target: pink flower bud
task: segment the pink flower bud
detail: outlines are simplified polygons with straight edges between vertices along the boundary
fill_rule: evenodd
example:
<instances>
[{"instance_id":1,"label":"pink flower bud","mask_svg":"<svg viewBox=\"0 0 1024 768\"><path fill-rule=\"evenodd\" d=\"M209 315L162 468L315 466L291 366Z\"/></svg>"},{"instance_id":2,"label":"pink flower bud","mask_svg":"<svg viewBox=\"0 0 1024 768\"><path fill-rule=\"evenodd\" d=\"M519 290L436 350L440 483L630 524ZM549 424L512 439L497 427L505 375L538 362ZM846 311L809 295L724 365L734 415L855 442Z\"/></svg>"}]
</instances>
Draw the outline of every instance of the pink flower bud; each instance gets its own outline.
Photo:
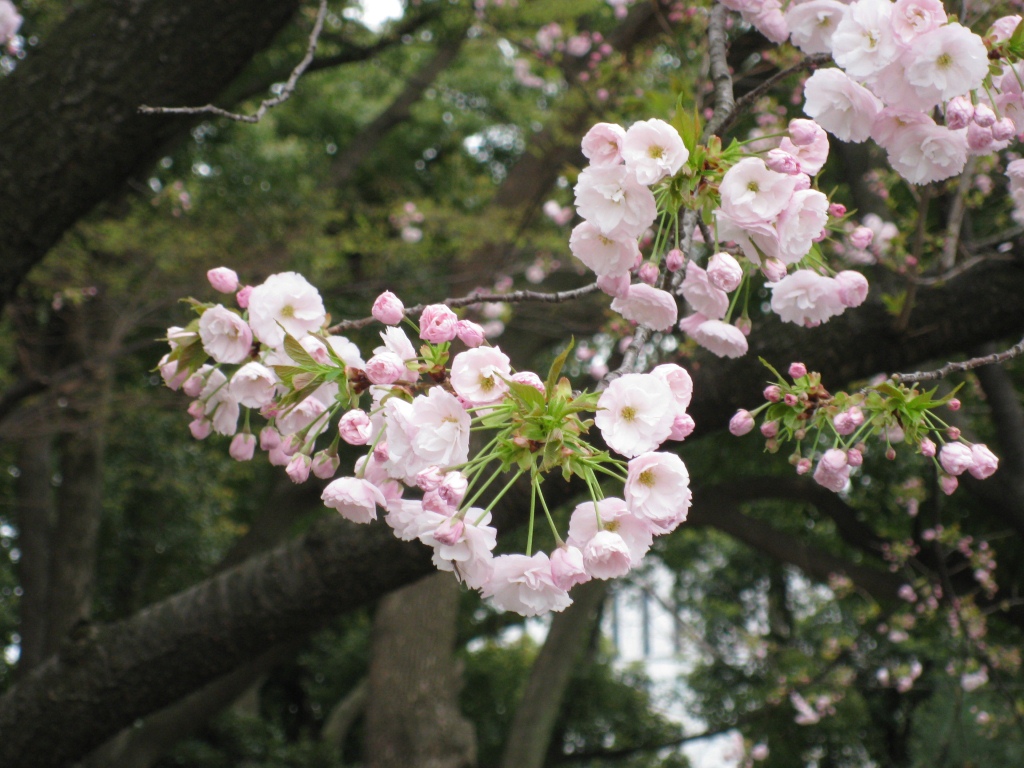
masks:
<instances>
[{"instance_id":1,"label":"pink flower bud","mask_svg":"<svg viewBox=\"0 0 1024 768\"><path fill-rule=\"evenodd\" d=\"M212 430L212 422L209 420L204 418L202 419L196 419L189 423L189 428L193 438L198 440L202 440L209 436Z\"/></svg>"},{"instance_id":2,"label":"pink flower bud","mask_svg":"<svg viewBox=\"0 0 1024 768\"><path fill-rule=\"evenodd\" d=\"M191 402L187 409L188 415L194 419L202 419L205 414L205 404L200 400L196 400Z\"/></svg>"},{"instance_id":3,"label":"pink flower bud","mask_svg":"<svg viewBox=\"0 0 1024 768\"><path fill-rule=\"evenodd\" d=\"M790 407L794 407L798 405L799 401L798 397L794 394L788 392L783 399L784 404Z\"/></svg>"},{"instance_id":4,"label":"pink flower bud","mask_svg":"<svg viewBox=\"0 0 1024 768\"><path fill-rule=\"evenodd\" d=\"M951 440L959 440L961 436L961 430L956 427L949 427L946 431L947 436Z\"/></svg>"},{"instance_id":5,"label":"pink flower bud","mask_svg":"<svg viewBox=\"0 0 1024 768\"><path fill-rule=\"evenodd\" d=\"M973 477L980 480L985 479L994 474L998 467L998 458L983 444L975 444L971 447L972 459L972 463L968 470Z\"/></svg>"},{"instance_id":6,"label":"pink flower bud","mask_svg":"<svg viewBox=\"0 0 1024 768\"><path fill-rule=\"evenodd\" d=\"M776 385L768 385L763 392L763 396L767 401L775 403L779 402L782 398L781 388Z\"/></svg>"},{"instance_id":7,"label":"pink flower bud","mask_svg":"<svg viewBox=\"0 0 1024 768\"><path fill-rule=\"evenodd\" d=\"M399 324L404 316L404 305L396 295L390 291L385 291L375 300L371 310L371 313L374 318L386 325L395 325Z\"/></svg>"},{"instance_id":8,"label":"pink flower bud","mask_svg":"<svg viewBox=\"0 0 1024 768\"><path fill-rule=\"evenodd\" d=\"M828 212L830 216L837 218L841 218L846 215L847 209L842 203L833 203L829 205Z\"/></svg>"},{"instance_id":9,"label":"pink flower bud","mask_svg":"<svg viewBox=\"0 0 1024 768\"><path fill-rule=\"evenodd\" d=\"M395 353L388 351L384 351L375 355L367 362L364 370L370 382L379 385L389 385L399 380L407 370L404 361Z\"/></svg>"},{"instance_id":10,"label":"pink flower bud","mask_svg":"<svg viewBox=\"0 0 1024 768\"><path fill-rule=\"evenodd\" d=\"M268 460L272 466L285 466L289 463L291 456L285 452L282 444L280 444L268 451Z\"/></svg>"},{"instance_id":11,"label":"pink flower bud","mask_svg":"<svg viewBox=\"0 0 1024 768\"><path fill-rule=\"evenodd\" d=\"M838 296L841 303L846 307L858 307L866 300L869 288L868 281L861 273L850 270L844 270L836 275L835 279L838 290Z\"/></svg>"},{"instance_id":12,"label":"pink flower bud","mask_svg":"<svg viewBox=\"0 0 1024 768\"><path fill-rule=\"evenodd\" d=\"M685 263L685 258L682 252L678 249L673 249L669 250L665 257L665 266L668 271L674 273L683 267Z\"/></svg>"},{"instance_id":13,"label":"pink flower bud","mask_svg":"<svg viewBox=\"0 0 1024 768\"><path fill-rule=\"evenodd\" d=\"M623 298L627 296L630 284L630 279L628 274L622 275L603 275L598 277L596 282L600 290L609 295L615 298Z\"/></svg>"},{"instance_id":14,"label":"pink flower bud","mask_svg":"<svg viewBox=\"0 0 1024 768\"><path fill-rule=\"evenodd\" d=\"M461 341L469 348L474 348L478 347L483 343L485 336L483 327L473 321L467 320L459 320L456 326L456 334Z\"/></svg>"},{"instance_id":15,"label":"pink flower bud","mask_svg":"<svg viewBox=\"0 0 1024 768\"><path fill-rule=\"evenodd\" d=\"M232 269L225 267L218 267L207 272L207 278L213 288L217 291L223 293L234 293L238 290L239 282L237 273Z\"/></svg>"},{"instance_id":16,"label":"pink flower bud","mask_svg":"<svg viewBox=\"0 0 1024 768\"><path fill-rule=\"evenodd\" d=\"M972 120L975 109L968 96L956 96L947 103L945 115L946 126L952 130L959 130L967 127Z\"/></svg>"},{"instance_id":17,"label":"pink flower bud","mask_svg":"<svg viewBox=\"0 0 1024 768\"><path fill-rule=\"evenodd\" d=\"M823 130L815 121L802 118L795 118L790 121L788 128L791 142L796 146L807 146L813 144L818 137L823 133Z\"/></svg>"},{"instance_id":18,"label":"pink flower bud","mask_svg":"<svg viewBox=\"0 0 1024 768\"><path fill-rule=\"evenodd\" d=\"M254 288L252 285L245 286L236 293L236 302L240 308L245 309L249 307L249 298Z\"/></svg>"},{"instance_id":19,"label":"pink flower bud","mask_svg":"<svg viewBox=\"0 0 1024 768\"><path fill-rule=\"evenodd\" d=\"M259 437L260 447L262 450L269 451L280 446L281 442L281 435L274 427L266 426L261 431Z\"/></svg>"},{"instance_id":20,"label":"pink flower bud","mask_svg":"<svg viewBox=\"0 0 1024 768\"><path fill-rule=\"evenodd\" d=\"M925 437L920 441L919 449L921 454L926 457L935 457L937 450L936 444L929 438Z\"/></svg>"},{"instance_id":21,"label":"pink flower bud","mask_svg":"<svg viewBox=\"0 0 1024 768\"><path fill-rule=\"evenodd\" d=\"M752 322L749 317L740 317L735 320L734 325L745 337L749 336L752 330Z\"/></svg>"},{"instance_id":22,"label":"pink flower bud","mask_svg":"<svg viewBox=\"0 0 1024 768\"><path fill-rule=\"evenodd\" d=\"M731 419L729 425L729 431L735 436L741 436L747 434L754 428L755 424L753 416L749 411L740 409Z\"/></svg>"},{"instance_id":23,"label":"pink flower bud","mask_svg":"<svg viewBox=\"0 0 1024 768\"><path fill-rule=\"evenodd\" d=\"M512 381L530 386L536 389L542 394L546 395L546 391L544 383L537 374L531 371L522 371L515 374L511 377Z\"/></svg>"},{"instance_id":24,"label":"pink flower bud","mask_svg":"<svg viewBox=\"0 0 1024 768\"><path fill-rule=\"evenodd\" d=\"M760 431L765 438L775 438L778 433L778 423L775 421L767 421L761 424Z\"/></svg>"},{"instance_id":25,"label":"pink flower bud","mask_svg":"<svg viewBox=\"0 0 1024 768\"><path fill-rule=\"evenodd\" d=\"M297 453L293 455L286 468L286 472L291 480L297 484L305 482L309 477L311 466L311 459L309 455L302 453Z\"/></svg>"},{"instance_id":26,"label":"pink flower bud","mask_svg":"<svg viewBox=\"0 0 1024 768\"><path fill-rule=\"evenodd\" d=\"M734 257L725 252L720 252L713 255L709 261L706 274L710 283L723 291L730 292L736 289L742 280L743 274L743 269Z\"/></svg>"},{"instance_id":27,"label":"pink flower bud","mask_svg":"<svg viewBox=\"0 0 1024 768\"><path fill-rule=\"evenodd\" d=\"M437 344L453 340L456 334L458 319L454 312L444 304L435 304L425 307L419 318L420 336L424 341Z\"/></svg>"},{"instance_id":28,"label":"pink flower bud","mask_svg":"<svg viewBox=\"0 0 1024 768\"><path fill-rule=\"evenodd\" d=\"M865 226L859 226L850 233L849 238L850 244L855 248L862 250L866 249L871 243L875 233L869 228Z\"/></svg>"},{"instance_id":29,"label":"pink flower bud","mask_svg":"<svg viewBox=\"0 0 1024 768\"><path fill-rule=\"evenodd\" d=\"M776 283L783 279L787 274L787 265L777 258L769 258L764 260L761 266L762 273L769 282Z\"/></svg>"},{"instance_id":30,"label":"pink flower bud","mask_svg":"<svg viewBox=\"0 0 1024 768\"><path fill-rule=\"evenodd\" d=\"M182 389L183 393L192 398L198 397L202 391L206 380L204 375L197 372L188 377L182 385Z\"/></svg>"},{"instance_id":31,"label":"pink flower bud","mask_svg":"<svg viewBox=\"0 0 1024 768\"><path fill-rule=\"evenodd\" d=\"M675 416L669 436L669 439L677 441L683 440L691 434L695 428L695 422L689 414L683 413Z\"/></svg>"},{"instance_id":32,"label":"pink flower bud","mask_svg":"<svg viewBox=\"0 0 1024 768\"><path fill-rule=\"evenodd\" d=\"M962 404L960 400L956 398L953 398L948 401L947 406L951 411L956 411L960 410Z\"/></svg>"},{"instance_id":33,"label":"pink flower bud","mask_svg":"<svg viewBox=\"0 0 1024 768\"><path fill-rule=\"evenodd\" d=\"M771 170L778 173L789 175L795 175L800 173L800 163L793 155L780 149L771 149L766 154L764 158L765 165Z\"/></svg>"},{"instance_id":34,"label":"pink flower bud","mask_svg":"<svg viewBox=\"0 0 1024 768\"><path fill-rule=\"evenodd\" d=\"M994 111L987 105L983 103L979 103L974 109L973 122L979 126L987 128L991 128L997 121L997 117Z\"/></svg>"},{"instance_id":35,"label":"pink flower bud","mask_svg":"<svg viewBox=\"0 0 1024 768\"><path fill-rule=\"evenodd\" d=\"M462 501L468 489L468 480L460 471L451 471L446 473L443 480L437 490L441 498L445 500L452 508L457 508Z\"/></svg>"},{"instance_id":36,"label":"pink flower bud","mask_svg":"<svg viewBox=\"0 0 1024 768\"><path fill-rule=\"evenodd\" d=\"M890 461L895 460L896 456L896 452L893 447L889 446L885 452L885 458Z\"/></svg>"},{"instance_id":37,"label":"pink flower bud","mask_svg":"<svg viewBox=\"0 0 1024 768\"><path fill-rule=\"evenodd\" d=\"M826 450L821 459L821 463L831 471L838 472L848 465L848 460L847 453L838 448Z\"/></svg>"},{"instance_id":38,"label":"pink flower bud","mask_svg":"<svg viewBox=\"0 0 1024 768\"><path fill-rule=\"evenodd\" d=\"M833 420L834 427L837 433L844 436L851 434L856 430L857 426L854 420L849 413L845 412L836 415Z\"/></svg>"},{"instance_id":39,"label":"pink flower bud","mask_svg":"<svg viewBox=\"0 0 1024 768\"><path fill-rule=\"evenodd\" d=\"M941 475L939 479L939 485L944 494L949 495L955 492L958 486L958 479L955 477L947 475Z\"/></svg>"},{"instance_id":40,"label":"pink flower bud","mask_svg":"<svg viewBox=\"0 0 1024 768\"><path fill-rule=\"evenodd\" d=\"M463 521L450 518L442 522L434 532L433 537L438 543L450 546L456 545L462 537L465 529L465 525Z\"/></svg>"},{"instance_id":41,"label":"pink flower bud","mask_svg":"<svg viewBox=\"0 0 1024 768\"><path fill-rule=\"evenodd\" d=\"M237 461L248 461L252 459L256 445L256 436L248 432L241 432L235 434L230 444L229 451L231 458Z\"/></svg>"},{"instance_id":42,"label":"pink flower bud","mask_svg":"<svg viewBox=\"0 0 1024 768\"><path fill-rule=\"evenodd\" d=\"M386 441L381 441L373 448L372 455L377 462L384 463L388 461L390 457L388 446Z\"/></svg>"},{"instance_id":43,"label":"pink flower bud","mask_svg":"<svg viewBox=\"0 0 1024 768\"><path fill-rule=\"evenodd\" d=\"M807 375L807 368L802 362L794 362L789 366L788 373L792 379L796 380Z\"/></svg>"},{"instance_id":44,"label":"pink flower bud","mask_svg":"<svg viewBox=\"0 0 1024 768\"><path fill-rule=\"evenodd\" d=\"M549 557L552 579L557 587L567 591L577 584L591 580L585 569L582 551L574 546L564 545L555 549Z\"/></svg>"},{"instance_id":45,"label":"pink flower bud","mask_svg":"<svg viewBox=\"0 0 1024 768\"><path fill-rule=\"evenodd\" d=\"M638 278L642 282L652 286L656 283L659 275L659 271L657 266L651 262L644 262L640 267L638 271Z\"/></svg>"},{"instance_id":46,"label":"pink flower bud","mask_svg":"<svg viewBox=\"0 0 1024 768\"><path fill-rule=\"evenodd\" d=\"M1003 117L995 122L991 127L993 138L997 142L1007 141L1013 138L1017 131L1014 121L1008 117Z\"/></svg>"},{"instance_id":47,"label":"pink flower bud","mask_svg":"<svg viewBox=\"0 0 1024 768\"><path fill-rule=\"evenodd\" d=\"M855 448L852 448L847 451L847 461L850 466L857 467L861 466L863 462L863 455L861 451Z\"/></svg>"},{"instance_id":48,"label":"pink flower bud","mask_svg":"<svg viewBox=\"0 0 1024 768\"><path fill-rule=\"evenodd\" d=\"M336 453L332 454L325 450L321 450L313 457L311 468L312 472L317 478L324 479L330 479L335 475L340 465L340 458Z\"/></svg>"},{"instance_id":49,"label":"pink flower bud","mask_svg":"<svg viewBox=\"0 0 1024 768\"><path fill-rule=\"evenodd\" d=\"M808 473L812 467L812 463L810 459L802 458L797 461L796 467L796 471L798 475L803 475Z\"/></svg>"},{"instance_id":50,"label":"pink flower bud","mask_svg":"<svg viewBox=\"0 0 1024 768\"><path fill-rule=\"evenodd\" d=\"M994 140L992 129L973 122L967 128L967 142L968 148L976 152L985 152L990 148Z\"/></svg>"},{"instance_id":51,"label":"pink flower bud","mask_svg":"<svg viewBox=\"0 0 1024 768\"><path fill-rule=\"evenodd\" d=\"M372 428L369 416L362 409L353 409L345 413L339 421L338 428L341 439L350 445L365 445L370 439Z\"/></svg>"}]
</instances>

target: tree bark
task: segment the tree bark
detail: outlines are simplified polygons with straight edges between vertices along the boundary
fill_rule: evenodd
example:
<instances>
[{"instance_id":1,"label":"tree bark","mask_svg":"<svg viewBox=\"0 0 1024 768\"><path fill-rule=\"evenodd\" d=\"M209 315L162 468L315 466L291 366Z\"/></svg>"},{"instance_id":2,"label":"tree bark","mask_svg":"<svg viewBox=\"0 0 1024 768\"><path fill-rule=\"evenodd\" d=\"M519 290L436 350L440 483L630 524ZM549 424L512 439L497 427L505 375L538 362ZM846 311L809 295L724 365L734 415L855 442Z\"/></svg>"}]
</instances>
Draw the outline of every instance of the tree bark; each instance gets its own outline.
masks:
<instances>
[{"instance_id":1,"label":"tree bark","mask_svg":"<svg viewBox=\"0 0 1024 768\"><path fill-rule=\"evenodd\" d=\"M95 0L75 8L38 48L32 49L13 74L0 80L0 197L4 202L0 209L0 307L10 300L24 276L75 221L120 189L129 177L145 169L169 141L197 119L192 117L138 114L138 106L197 106L211 102L291 18L299 4L298 0L151 0Z\"/></svg>"},{"instance_id":2,"label":"tree bark","mask_svg":"<svg viewBox=\"0 0 1024 768\"><path fill-rule=\"evenodd\" d=\"M454 657L460 587L451 573L437 573L389 595L380 602L374 621L365 732L365 759L369 768L465 768L476 763L476 740L472 724L463 717L457 704L462 679Z\"/></svg>"}]
</instances>

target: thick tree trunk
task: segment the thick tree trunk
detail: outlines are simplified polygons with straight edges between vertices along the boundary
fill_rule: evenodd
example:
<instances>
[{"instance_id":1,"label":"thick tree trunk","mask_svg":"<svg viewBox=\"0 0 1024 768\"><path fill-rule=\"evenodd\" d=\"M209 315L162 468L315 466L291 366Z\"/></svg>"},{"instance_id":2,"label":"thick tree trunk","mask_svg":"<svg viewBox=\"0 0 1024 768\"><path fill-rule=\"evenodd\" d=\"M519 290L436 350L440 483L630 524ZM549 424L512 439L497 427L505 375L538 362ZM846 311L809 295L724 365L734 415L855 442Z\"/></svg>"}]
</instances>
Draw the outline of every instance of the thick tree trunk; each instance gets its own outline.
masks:
<instances>
[{"instance_id":1,"label":"thick tree trunk","mask_svg":"<svg viewBox=\"0 0 1024 768\"><path fill-rule=\"evenodd\" d=\"M366 764L371 768L467 768L476 762L476 740L472 724L462 716L458 706L461 678L454 656L460 587L450 573L437 573L389 595L380 602L374 621L365 732Z\"/></svg>"},{"instance_id":2,"label":"thick tree trunk","mask_svg":"<svg viewBox=\"0 0 1024 768\"><path fill-rule=\"evenodd\" d=\"M0 307L10 299L25 274L78 218L120 189L129 176L145 169L170 139L196 119L138 114L139 105L174 106L203 105L213 100L292 17L299 0L150 0L97 0L75 6L65 21L22 61L12 75L0 80L0 201Z\"/></svg>"}]
</instances>

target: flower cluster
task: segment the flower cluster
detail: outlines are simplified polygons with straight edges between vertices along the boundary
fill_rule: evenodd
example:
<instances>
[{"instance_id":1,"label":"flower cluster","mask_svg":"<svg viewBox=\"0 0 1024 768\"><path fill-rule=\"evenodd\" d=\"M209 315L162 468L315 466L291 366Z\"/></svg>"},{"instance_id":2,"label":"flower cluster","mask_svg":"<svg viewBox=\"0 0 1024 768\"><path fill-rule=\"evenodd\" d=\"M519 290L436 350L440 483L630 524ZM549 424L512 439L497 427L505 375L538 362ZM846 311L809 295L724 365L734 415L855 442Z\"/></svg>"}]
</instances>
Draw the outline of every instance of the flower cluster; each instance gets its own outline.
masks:
<instances>
[{"instance_id":1,"label":"flower cluster","mask_svg":"<svg viewBox=\"0 0 1024 768\"><path fill-rule=\"evenodd\" d=\"M323 490L323 503L354 523L371 522L380 508L399 539L421 541L434 549L433 562L494 601L498 607L531 615L568 606L570 587L593 578L617 578L639 564L656 536L670 532L686 519L690 498L688 471L679 456L657 450L666 439L683 440L695 427L687 411L693 388L688 372L674 364L659 365L650 373L622 375L600 393L576 392L560 374L568 349L557 359L545 381L532 371L513 372L508 356L485 343L483 329L441 304L424 307L417 324L410 323L400 298L387 291L373 303L372 316L387 326L374 352L365 362L357 345L325 328L327 317L319 292L297 272L271 275L261 285L241 287L234 271L221 267L207 273L213 289L235 296L236 307L190 300L198 317L186 327L167 330L171 350L158 365L166 384L195 398L189 408L192 435L202 440L212 432L233 436L229 452L237 460L252 459L257 445L296 482L333 478L340 467L339 443L366 447L350 475L334 480ZM515 481L526 474L531 484L530 524L525 554L493 554L498 539L490 511ZM542 477L552 472L584 480L591 498L575 507L563 540L541 492ZM533 550L534 519L542 512L551 527L553 546L549 552ZM482 430L493 435L482 451L471 452L470 432ZM627 461L593 445L586 436L595 423L606 444ZM605 497L601 481L607 479L623 483L622 497ZM418 351L399 323L415 327L422 343ZM254 411L268 421L256 438L250 420ZM493 481L511 474L502 491L485 495ZM451 357L453 343L466 348Z\"/></svg>"},{"instance_id":2,"label":"flower cluster","mask_svg":"<svg viewBox=\"0 0 1024 768\"><path fill-rule=\"evenodd\" d=\"M890 165L912 184L923 184L960 174L969 155L1001 150L1017 132L1022 108L1020 75L1008 65L989 73L990 59L1015 58L1017 54L1008 43L1021 19L1016 15L997 20L985 39L948 17L940 0L859 0L848 4L834 0L806 0L789 4L784 13L778 0L721 0L775 42L790 41L807 54L830 54L839 68L820 69L805 82L805 112L839 139L859 143L871 138L887 152ZM937 123L931 115L937 106L944 110L944 124Z\"/></svg>"},{"instance_id":3,"label":"flower cluster","mask_svg":"<svg viewBox=\"0 0 1024 768\"><path fill-rule=\"evenodd\" d=\"M802 363L793 363L788 370L789 380L768 366L777 379L764 390L765 403L753 411L739 410L728 425L732 434L739 436L752 431L756 425L755 415L764 412L760 432L766 439L766 449L776 453L784 442L795 441L796 447L789 460L799 474L811 473L817 483L835 492L842 491L847 485L852 471L861 465L869 437L885 440L887 459L896 458L894 444L906 443L916 446L920 454L933 460L939 473L939 485L946 494L952 494L958 486L958 477L966 472L980 480L991 476L998 469L998 458L983 444L972 444L962 438L959 429L943 422L935 412L942 406L956 411L961 404L952 394L935 399L935 390L924 392L886 380L854 394L840 393L832 395L822 386L820 374L808 371ZM831 446L818 453L815 449L824 445Z\"/></svg>"}]
</instances>

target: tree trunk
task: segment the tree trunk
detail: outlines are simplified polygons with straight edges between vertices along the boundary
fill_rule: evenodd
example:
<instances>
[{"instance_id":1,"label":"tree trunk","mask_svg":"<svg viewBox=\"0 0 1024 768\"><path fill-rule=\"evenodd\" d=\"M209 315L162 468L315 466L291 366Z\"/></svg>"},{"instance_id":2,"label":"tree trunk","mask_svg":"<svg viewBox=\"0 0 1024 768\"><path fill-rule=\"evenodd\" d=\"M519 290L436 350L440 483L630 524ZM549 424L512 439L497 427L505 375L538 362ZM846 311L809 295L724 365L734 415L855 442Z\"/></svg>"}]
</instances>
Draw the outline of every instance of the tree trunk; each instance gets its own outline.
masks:
<instances>
[{"instance_id":1,"label":"tree trunk","mask_svg":"<svg viewBox=\"0 0 1024 768\"><path fill-rule=\"evenodd\" d=\"M76 220L122 188L129 176L145 170L171 138L181 133L196 117L139 115L138 106L199 106L212 101L288 21L298 6L298 0L156 0L95 0L74 6L66 20L46 36L39 48L32 48L10 76L0 80L0 201L0 254L0 308L11 299L22 278Z\"/></svg>"},{"instance_id":2,"label":"tree trunk","mask_svg":"<svg viewBox=\"0 0 1024 768\"><path fill-rule=\"evenodd\" d=\"M593 580L575 588L573 595L574 602L563 612L554 616L545 642L535 661L522 699L517 707L499 768L542 768L551 740L558 715L576 662L584 648L598 618L600 607L607 593L607 581Z\"/></svg>"},{"instance_id":3,"label":"tree trunk","mask_svg":"<svg viewBox=\"0 0 1024 768\"><path fill-rule=\"evenodd\" d=\"M372 655L370 664L365 737L366 763L369 768L462 768L474 765L476 760L476 741L473 726L459 712L458 698L462 678L454 657L460 586L450 573L437 573L389 595L380 602L374 621Z\"/></svg>"}]
</instances>

